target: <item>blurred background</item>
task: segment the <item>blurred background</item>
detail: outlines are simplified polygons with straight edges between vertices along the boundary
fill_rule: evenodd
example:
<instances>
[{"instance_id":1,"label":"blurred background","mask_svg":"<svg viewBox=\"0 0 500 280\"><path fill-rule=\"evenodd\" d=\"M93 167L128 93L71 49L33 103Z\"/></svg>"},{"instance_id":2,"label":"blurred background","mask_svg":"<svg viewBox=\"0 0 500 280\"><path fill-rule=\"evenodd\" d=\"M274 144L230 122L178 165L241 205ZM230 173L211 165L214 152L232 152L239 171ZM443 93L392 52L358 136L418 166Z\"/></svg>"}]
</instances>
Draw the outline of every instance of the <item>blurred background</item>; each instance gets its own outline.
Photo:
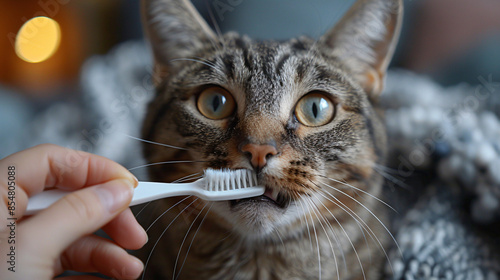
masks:
<instances>
[{"instance_id":1,"label":"blurred background","mask_svg":"<svg viewBox=\"0 0 500 280\"><path fill-rule=\"evenodd\" d=\"M138 5L138 1L105 0L107 1L91 0L22 0L18 1L0 0L0 9L3 15L0 19L0 32L2 40L0 40L0 84L15 89L22 95L33 97L48 98L63 94L71 94L68 90L75 86L82 65L87 58L96 54L105 54L115 45L127 40L142 38ZM45 60L38 63L30 63L25 61L18 56L13 42L22 26L31 19L39 16L45 16L54 20L59 24L61 36L60 44L54 54Z\"/></svg>"},{"instance_id":2,"label":"blurred background","mask_svg":"<svg viewBox=\"0 0 500 280\"><path fill-rule=\"evenodd\" d=\"M142 40L142 35L138 0L0 0L0 64L0 158L20 149L19 139L37 136L26 134L27 127L33 126L33 121L39 118L41 112L60 102L81 102L83 93L82 67L92 57L105 55L122 42ZM405 68L431 77L443 86L455 85L460 83L479 84L478 76L489 77L500 83L500 2L491 0L429 0L407 1L403 35L392 67ZM224 32L234 30L261 39L284 39L299 35L308 35L317 38L336 22L354 1L339 0L289 1L239 0L194 0L196 7L212 26ZM46 44L45 39L53 41L48 55L35 62L23 57L22 48L29 50L37 49L37 44ZM43 31L45 27L33 24L29 27L30 20L41 15L56 22L53 31ZM120 57L125 61L131 57ZM20 32L26 23L24 33ZM30 139L33 144L37 139Z\"/></svg>"}]
</instances>

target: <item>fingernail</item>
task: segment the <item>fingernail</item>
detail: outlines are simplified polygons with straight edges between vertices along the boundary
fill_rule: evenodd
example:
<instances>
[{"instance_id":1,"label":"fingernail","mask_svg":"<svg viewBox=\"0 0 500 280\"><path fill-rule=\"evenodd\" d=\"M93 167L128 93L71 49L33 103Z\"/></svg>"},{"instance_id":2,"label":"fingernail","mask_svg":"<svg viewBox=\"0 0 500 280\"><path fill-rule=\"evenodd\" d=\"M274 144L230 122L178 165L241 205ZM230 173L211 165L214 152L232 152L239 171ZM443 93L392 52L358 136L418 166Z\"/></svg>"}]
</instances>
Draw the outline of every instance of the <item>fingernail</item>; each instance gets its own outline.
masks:
<instances>
[{"instance_id":1,"label":"fingernail","mask_svg":"<svg viewBox=\"0 0 500 280\"><path fill-rule=\"evenodd\" d=\"M130 259L133 264L128 267L133 271L140 275L140 274L144 269L144 265L142 261L136 257L131 255L129 255L130 257Z\"/></svg>"},{"instance_id":2,"label":"fingernail","mask_svg":"<svg viewBox=\"0 0 500 280\"><path fill-rule=\"evenodd\" d=\"M143 244L143 246L148 243L149 239L149 236L148 236L146 231L143 229L143 234L144 232L143 236L144 234L144 239L142 240L145 240Z\"/></svg>"},{"instance_id":3,"label":"fingernail","mask_svg":"<svg viewBox=\"0 0 500 280\"><path fill-rule=\"evenodd\" d=\"M133 177L134 183L133 188L136 188L138 186L139 182L139 181L134 175Z\"/></svg>"},{"instance_id":4,"label":"fingernail","mask_svg":"<svg viewBox=\"0 0 500 280\"><path fill-rule=\"evenodd\" d=\"M129 204L133 194L133 190L134 186L130 180L114 180L96 187L95 191L101 200L102 205L107 208L110 213L127 208Z\"/></svg>"},{"instance_id":5,"label":"fingernail","mask_svg":"<svg viewBox=\"0 0 500 280\"><path fill-rule=\"evenodd\" d=\"M133 189L137 187L139 183L139 181L132 173L128 173L130 174L129 178L132 185L132 187Z\"/></svg>"}]
</instances>

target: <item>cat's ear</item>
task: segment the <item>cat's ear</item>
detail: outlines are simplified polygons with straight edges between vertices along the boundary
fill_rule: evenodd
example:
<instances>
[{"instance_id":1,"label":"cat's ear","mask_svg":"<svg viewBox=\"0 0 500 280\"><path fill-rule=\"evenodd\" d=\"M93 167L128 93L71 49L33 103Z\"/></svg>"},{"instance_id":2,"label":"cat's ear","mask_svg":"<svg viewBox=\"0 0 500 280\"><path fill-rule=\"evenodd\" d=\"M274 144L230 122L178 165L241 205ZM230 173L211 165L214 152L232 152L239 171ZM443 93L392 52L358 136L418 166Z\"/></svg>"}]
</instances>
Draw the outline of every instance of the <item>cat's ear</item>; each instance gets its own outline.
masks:
<instances>
[{"instance_id":1,"label":"cat's ear","mask_svg":"<svg viewBox=\"0 0 500 280\"><path fill-rule=\"evenodd\" d=\"M142 0L141 7L143 24L146 36L150 41L153 51L155 62L155 83L164 79L170 72L175 71L172 60L180 58L189 58L193 56L193 51L216 40L216 36L209 26L200 15L189 0Z\"/></svg>"},{"instance_id":2,"label":"cat's ear","mask_svg":"<svg viewBox=\"0 0 500 280\"><path fill-rule=\"evenodd\" d=\"M382 90L386 71L394 52L398 39L402 22L402 0L358 0L350 9L342 19L326 34L320 40L321 44L326 47L330 55L341 61L348 69L354 77L362 86L372 99L376 98Z\"/></svg>"}]
</instances>

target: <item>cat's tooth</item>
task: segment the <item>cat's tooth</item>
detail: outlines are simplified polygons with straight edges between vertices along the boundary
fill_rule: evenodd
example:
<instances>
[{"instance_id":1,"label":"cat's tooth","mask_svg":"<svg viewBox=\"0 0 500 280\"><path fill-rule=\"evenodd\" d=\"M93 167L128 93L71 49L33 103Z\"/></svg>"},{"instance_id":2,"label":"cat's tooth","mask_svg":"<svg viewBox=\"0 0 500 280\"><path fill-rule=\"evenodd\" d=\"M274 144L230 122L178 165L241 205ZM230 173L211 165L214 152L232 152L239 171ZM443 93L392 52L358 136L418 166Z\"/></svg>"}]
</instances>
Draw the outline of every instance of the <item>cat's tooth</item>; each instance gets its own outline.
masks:
<instances>
[{"instance_id":1,"label":"cat's tooth","mask_svg":"<svg viewBox=\"0 0 500 280\"><path fill-rule=\"evenodd\" d=\"M277 201L277 198L279 191L280 190L274 189L272 191L272 199L275 201Z\"/></svg>"}]
</instances>

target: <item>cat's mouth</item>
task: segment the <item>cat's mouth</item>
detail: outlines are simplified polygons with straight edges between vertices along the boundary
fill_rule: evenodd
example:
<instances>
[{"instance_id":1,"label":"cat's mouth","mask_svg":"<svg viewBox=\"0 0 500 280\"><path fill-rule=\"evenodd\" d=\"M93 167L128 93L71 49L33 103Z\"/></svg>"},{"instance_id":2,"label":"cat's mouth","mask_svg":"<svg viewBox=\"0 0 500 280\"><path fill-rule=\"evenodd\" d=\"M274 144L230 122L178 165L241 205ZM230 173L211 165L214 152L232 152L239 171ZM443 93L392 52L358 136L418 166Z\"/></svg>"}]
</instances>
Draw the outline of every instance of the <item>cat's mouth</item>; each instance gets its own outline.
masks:
<instances>
[{"instance_id":1,"label":"cat's mouth","mask_svg":"<svg viewBox=\"0 0 500 280\"><path fill-rule=\"evenodd\" d=\"M272 206L278 207L283 209L287 207L290 202L288 198L277 190L266 187L265 193L260 196L243 199L233 200L230 201L231 209L245 204L252 203L265 203Z\"/></svg>"}]
</instances>

